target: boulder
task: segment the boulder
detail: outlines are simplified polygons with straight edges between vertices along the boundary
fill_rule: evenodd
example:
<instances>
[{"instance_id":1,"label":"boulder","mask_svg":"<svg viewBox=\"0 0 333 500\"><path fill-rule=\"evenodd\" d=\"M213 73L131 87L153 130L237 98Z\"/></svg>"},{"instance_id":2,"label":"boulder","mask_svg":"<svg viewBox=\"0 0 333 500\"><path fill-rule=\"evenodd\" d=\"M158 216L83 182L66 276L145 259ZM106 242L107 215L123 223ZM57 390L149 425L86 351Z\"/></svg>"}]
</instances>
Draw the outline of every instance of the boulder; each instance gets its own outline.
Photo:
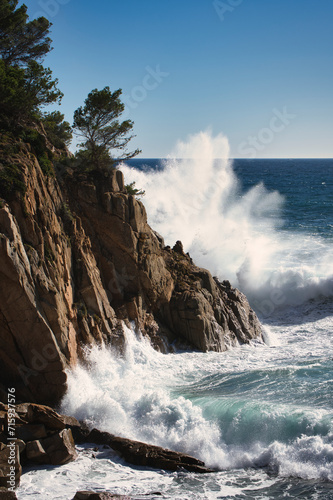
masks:
<instances>
[{"instance_id":1,"label":"boulder","mask_svg":"<svg viewBox=\"0 0 333 500\"><path fill-rule=\"evenodd\" d=\"M72 434L70 429L63 429L62 431L44 439L28 442L26 448L26 454L28 459L41 464L63 465L73 460L77 457L77 453L75 449L75 445Z\"/></svg>"}]
</instances>

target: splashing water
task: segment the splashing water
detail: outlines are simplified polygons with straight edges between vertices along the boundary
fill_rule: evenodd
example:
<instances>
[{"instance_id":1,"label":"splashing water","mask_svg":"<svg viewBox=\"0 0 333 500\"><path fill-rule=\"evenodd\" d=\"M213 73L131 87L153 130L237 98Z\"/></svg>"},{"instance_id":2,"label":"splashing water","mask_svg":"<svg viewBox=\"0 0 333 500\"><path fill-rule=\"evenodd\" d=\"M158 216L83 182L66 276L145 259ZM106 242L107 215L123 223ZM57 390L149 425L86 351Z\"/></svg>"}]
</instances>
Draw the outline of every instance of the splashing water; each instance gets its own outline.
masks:
<instances>
[{"instance_id":1,"label":"splashing water","mask_svg":"<svg viewBox=\"0 0 333 500\"><path fill-rule=\"evenodd\" d=\"M146 339L136 337L132 330L124 326L126 345L124 354L120 355L106 347L92 349L86 352L90 369L80 366L68 374L68 391L63 402L62 411L79 419L85 419L91 425L115 434L151 443L191 454L205 461L207 465L222 470L258 466L264 466L279 470L281 475L294 475L306 478L324 477L333 480L332 412L318 407L295 407L295 387L304 370L303 366L275 366L275 352L262 345L257 347L258 351L249 346L233 350L222 356L218 353L189 353L165 355L155 352ZM285 397L286 383L290 383L290 401ZM294 357L287 349L284 355L288 362ZM271 385L274 381L276 385L274 398L272 400Z\"/></svg>"},{"instance_id":2,"label":"splashing water","mask_svg":"<svg viewBox=\"0 0 333 500\"><path fill-rule=\"evenodd\" d=\"M281 215L284 199L277 191L269 192L261 182L243 194L230 160L228 140L221 134L215 137L203 132L190 137L186 143L180 142L161 170L139 170L123 164L121 168L129 182L133 181L146 192L145 202L149 222L165 239L167 244L173 245L177 239L182 239L185 251L189 252L197 264L207 268L221 279L229 279L235 286L239 286L263 315L271 303L276 307L300 304L317 296L333 297L333 248L326 241L313 235L301 236L284 229Z\"/></svg>"}]
</instances>

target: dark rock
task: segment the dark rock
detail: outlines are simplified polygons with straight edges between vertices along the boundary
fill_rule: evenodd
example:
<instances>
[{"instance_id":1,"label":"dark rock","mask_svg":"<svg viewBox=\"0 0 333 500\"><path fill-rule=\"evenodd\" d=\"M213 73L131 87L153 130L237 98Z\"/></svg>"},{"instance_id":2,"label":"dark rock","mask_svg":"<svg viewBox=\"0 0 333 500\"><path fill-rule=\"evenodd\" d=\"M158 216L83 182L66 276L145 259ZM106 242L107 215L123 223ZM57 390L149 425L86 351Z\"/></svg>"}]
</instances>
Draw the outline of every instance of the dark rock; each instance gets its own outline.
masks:
<instances>
[{"instance_id":1,"label":"dark rock","mask_svg":"<svg viewBox=\"0 0 333 500\"><path fill-rule=\"evenodd\" d=\"M11 491L6 488L2 487L0 487L0 500L18 500L14 491Z\"/></svg>"},{"instance_id":2,"label":"dark rock","mask_svg":"<svg viewBox=\"0 0 333 500\"><path fill-rule=\"evenodd\" d=\"M182 453L169 450L156 446L115 436L106 432L102 432L94 428L86 438L88 442L99 444L105 444L109 446L128 462L134 465L138 465L174 471L181 469L193 472L204 473L213 472L213 470L206 467L202 461L188 455Z\"/></svg>"},{"instance_id":3,"label":"dark rock","mask_svg":"<svg viewBox=\"0 0 333 500\"><path fill-rule=\"evenodd\" d=\"M119 495L115 495L111 493L105 492L98 493L90 491L79 491L72 500L110 500L114 499L123 500L131 500L131 497L127 496Z\"/></svg>"},{"instance_id":4,"label":"dark rock","mask_svg":"<svg viewBox=\"0 0 333 500\"><path fill-rule=\"evenodd\" d=\"M31 425L27 424L25 425L21 425L16 427L15 432L16 430L16 436L17 438L22 440L23 441L32 441L47 437L46 429L45 428L44 424L37 424Z\"/></svg>"},{"instance_id":5,"label":"dark rock","mask_svg":"<svg viewBox=\"0 0 333 500\"><path fill-rule=\"evenodd\" d=\"M182 242L178 240L174 246L173 249L173 251L178 253L182 255L185 255L183 248L183 246Z\"/></svg>"}]
</instances>

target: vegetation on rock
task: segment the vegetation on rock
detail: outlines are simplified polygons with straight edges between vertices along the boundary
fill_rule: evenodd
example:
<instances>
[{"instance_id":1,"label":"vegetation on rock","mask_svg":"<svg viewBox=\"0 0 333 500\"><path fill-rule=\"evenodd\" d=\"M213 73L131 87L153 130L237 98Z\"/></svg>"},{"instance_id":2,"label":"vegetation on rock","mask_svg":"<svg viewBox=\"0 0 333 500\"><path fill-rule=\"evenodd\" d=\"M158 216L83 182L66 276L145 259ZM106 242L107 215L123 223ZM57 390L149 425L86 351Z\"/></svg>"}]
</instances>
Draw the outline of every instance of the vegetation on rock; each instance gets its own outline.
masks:
<instances>
[{"instance_id":1,"label":"vegetation on rock","mask_svg":"<svg viewBox=\"0 0 333 500\"><path fill-rule=\"evenodd\" d=\"M132 158L141 152L138 148L132 152L127 152L126 147L129 142L134 136L127 134L133 129L133 121L127 120L119 123L118 119L124 110L124 104L120 101L121 89L112 92L108 86L101 90L94 89L89 93L84 105L78 108L74 113L74 127L77 135L84 138L84 142L79 145L83 148L79 151L78 156L83 162L97 169L102 169L113 165L115 161ZM111 157L111 150L119 151L123 151L123 154L118 154L116 158Z\"/></svg>"}]
</instances>

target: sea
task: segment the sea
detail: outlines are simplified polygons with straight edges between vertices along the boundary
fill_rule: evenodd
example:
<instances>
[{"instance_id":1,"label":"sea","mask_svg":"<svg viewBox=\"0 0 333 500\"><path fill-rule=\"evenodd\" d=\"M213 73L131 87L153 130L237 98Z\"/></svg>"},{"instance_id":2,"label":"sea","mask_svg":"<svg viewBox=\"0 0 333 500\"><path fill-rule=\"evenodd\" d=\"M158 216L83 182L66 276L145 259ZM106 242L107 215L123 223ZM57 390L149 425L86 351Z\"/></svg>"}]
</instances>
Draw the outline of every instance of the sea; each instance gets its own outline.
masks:
<instances>
[{"instance_id":1,"label":"sea","mask_svg":"<svg viewBox=\"0 0 333 500\"><path fill-rule=\"evenodd\" d=\"M17 495L18 500L72 499L77 490L108 491L138 499L208 500L333 499L333 159L230 159L227 141L222 135L214 138L207 134L201 134L182 144L170 157L163 159L133 159L120 166L126 181L145 191L142 200L146 206L149 224L165 238L165 244L172 246L180 239L195 262L222 279L227 279L246 294L262 323L263 339L232 348L222 353L180 350L167 354L157 353L134 326L123 326L127 346L120 356L112 346L86 349L87 363L68 372L68 390L59 409L101 430L191 454L217 471L209 474L196 474L183 471L171 472L128 465L110 449L88 444L78 447L78 460L61 467L44 466L25 469Z\"/></svg>"}]
</instances>

